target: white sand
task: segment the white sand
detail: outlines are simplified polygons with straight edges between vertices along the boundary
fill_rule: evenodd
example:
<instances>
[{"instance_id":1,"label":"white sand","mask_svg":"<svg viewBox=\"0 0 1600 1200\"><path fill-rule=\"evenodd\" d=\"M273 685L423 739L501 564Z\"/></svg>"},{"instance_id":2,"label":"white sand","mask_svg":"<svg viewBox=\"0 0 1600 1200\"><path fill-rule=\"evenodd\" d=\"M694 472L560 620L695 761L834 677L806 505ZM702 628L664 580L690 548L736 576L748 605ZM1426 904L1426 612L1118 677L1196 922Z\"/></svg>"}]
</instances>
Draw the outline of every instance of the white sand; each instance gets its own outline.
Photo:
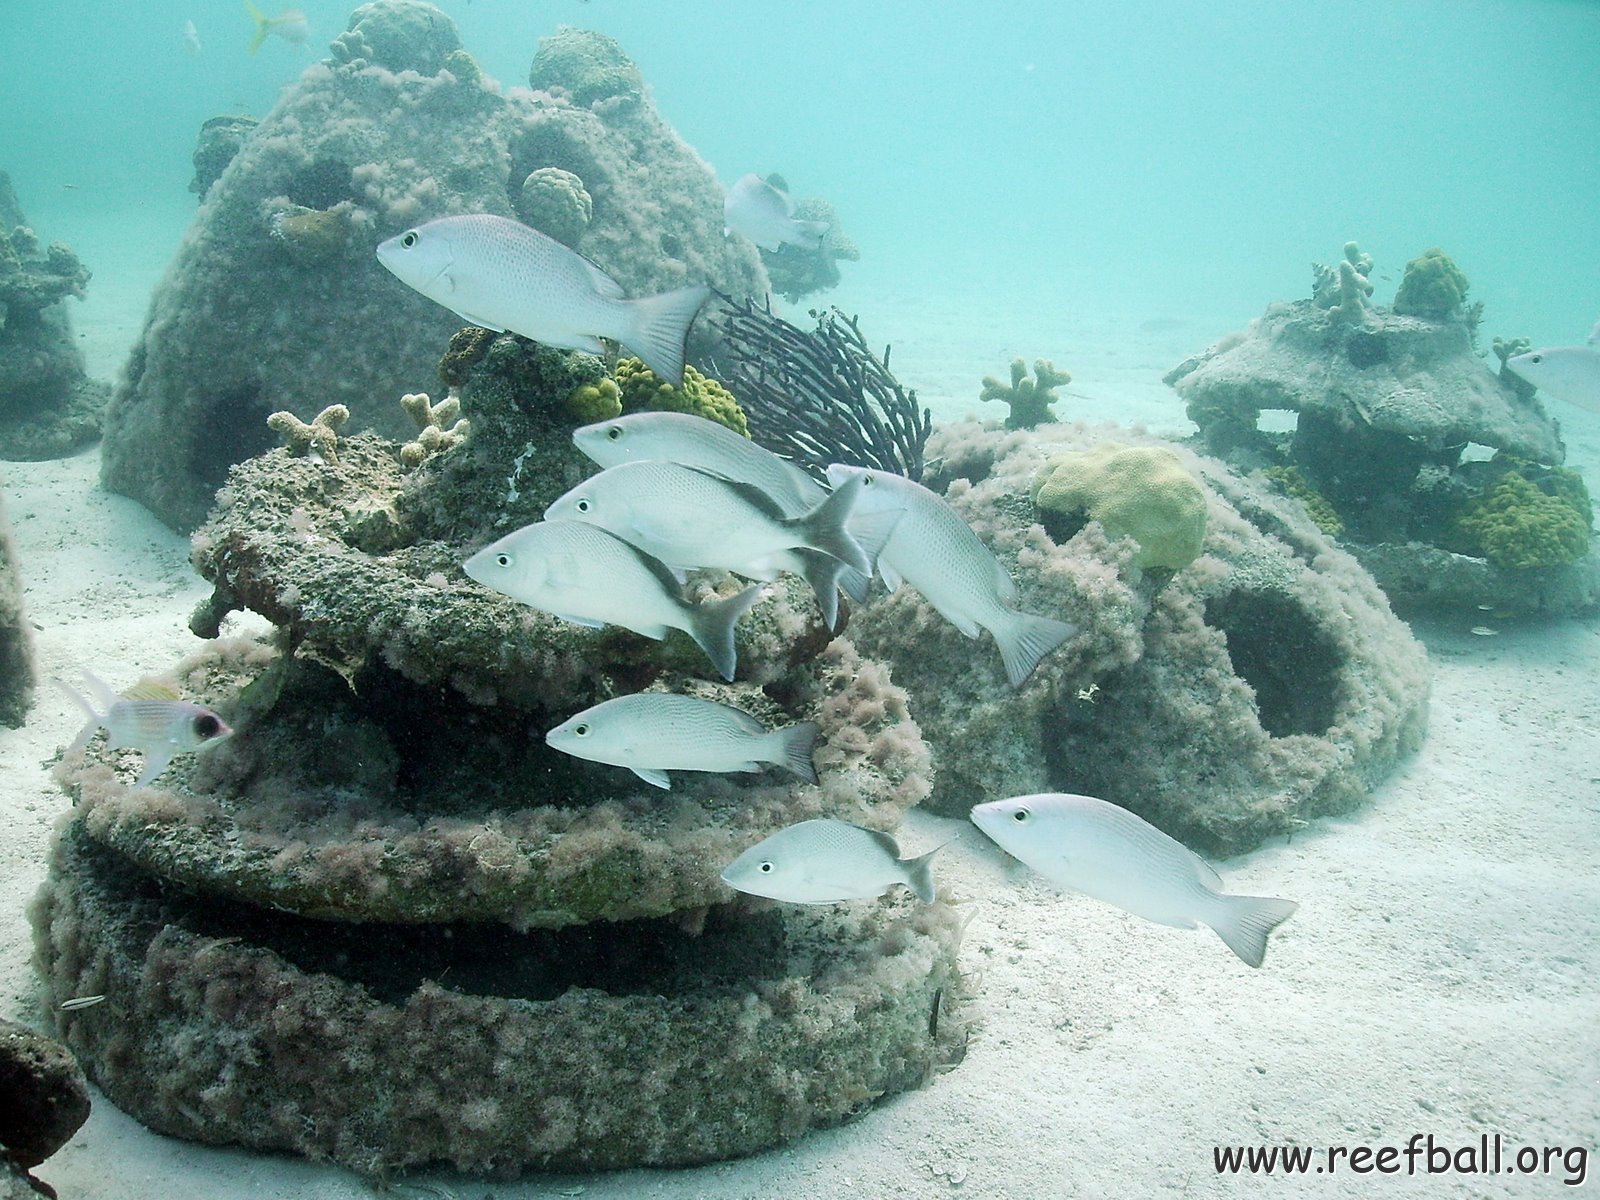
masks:
<instances>
[{"instance_id":1,"label":"white sand","mask_svg":"<svg viewBox=\"0 0 1600 1200\"><path fill-rule=\"evenodd\" d=\"M1432 721L1425 748L1380 788L1369 808L1222 866L1233 888L1297 898L1301 911L1275 935L1263 970L1244 968L1212 934L1154 927L1083 898L1060 898L1012 867L967 824L914 813L901 839L909 853L966 831L940 858L941 883L976 906L961 959L979 978L976 1028L963 1065L849 1125L755 1158L693 1170L488 1184L436 1174L398 1194L473 1197L848 1198L1231 1195L1252 1185L1214 1173L1213 1144L1400 1145L1417 1133L1456 1147L1498 1133L1507 1147L1597 1145L1600 1119L1600 622L1593 617L1470 636L1466 619L1420 630L1436 665ZM45 676L89 668L118 683L167 666L194 645L185 618L207 589L188 567L185 544L133 503L97 490L97 454L57 463L0 465ZM895 368L945 415L976 406L977 380L1017 355L1051 357L1076 373L1064 413L1181 430L1181 408L1158 376L1238 320L1217 316L1162 332L1059 316L1024 298L948 306L859 284L840 303L861 313L870 341L895 341ZM366 1183L337 1169L186 1144L151 1135L98 1096L90 1123L38 1173L68 1198L335 1198L373 1195ZM68 808L41 765L78 729L76 710L47 688L24 729L0 733L0 1015L36 1016L24 906L38 884L50 828ZM1447 1175L1386 1185L1402 1195L1560 1195L1560 1163L1553 1177ZM97 374L137 327L144 295L100 308L86 339ZM1567 435L1574 459L1600 492L1600 419L1574 413ZM1255 1185L1262 1195L1347 1195L1352 1183L1278 1180Z\"/></svg>"}]
</instances>

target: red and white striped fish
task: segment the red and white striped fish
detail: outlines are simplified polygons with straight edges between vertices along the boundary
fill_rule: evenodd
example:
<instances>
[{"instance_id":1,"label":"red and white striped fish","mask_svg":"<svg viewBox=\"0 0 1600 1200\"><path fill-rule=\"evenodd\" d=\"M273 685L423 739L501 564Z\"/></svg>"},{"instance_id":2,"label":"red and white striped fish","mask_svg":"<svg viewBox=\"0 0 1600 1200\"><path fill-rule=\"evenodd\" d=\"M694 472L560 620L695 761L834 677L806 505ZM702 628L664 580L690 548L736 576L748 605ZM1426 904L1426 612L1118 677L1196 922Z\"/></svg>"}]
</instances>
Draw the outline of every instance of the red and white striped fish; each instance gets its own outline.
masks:
<instances>
[{"instance_id":1,"label":"red and white striped fish","mask_svg":"<svg viewBox=\"0 0 1600 1200\"><path fill-rule=\"evenodd\" d=\"M68 758L82 751L100 728L107 731L110 748L134 747L144 753L144 766L134 786L145 787L161 774L177 754L194 751L230 735L233 731L215 712L203 706L179 699L174 689L158 684L142 684L120 694L92 673L84 671L83 678L104 709L97 709L83 694L58 679L54 681L90 718L64 755Z\"/></svg>"}]
</instances>

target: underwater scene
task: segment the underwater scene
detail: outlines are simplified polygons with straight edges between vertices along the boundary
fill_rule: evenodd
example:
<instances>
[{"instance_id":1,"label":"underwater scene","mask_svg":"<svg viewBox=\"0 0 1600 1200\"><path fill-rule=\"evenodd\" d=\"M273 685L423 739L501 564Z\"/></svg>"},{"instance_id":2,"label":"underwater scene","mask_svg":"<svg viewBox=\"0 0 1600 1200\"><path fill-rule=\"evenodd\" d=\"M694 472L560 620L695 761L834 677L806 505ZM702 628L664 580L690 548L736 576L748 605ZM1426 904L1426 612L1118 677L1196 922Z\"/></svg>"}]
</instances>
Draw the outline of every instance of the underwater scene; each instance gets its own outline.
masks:
<instances>
[{"instance_id":1,"label":"underwater scene","mask_svg":"<svg viewBox=\"0 0 1600 1200\"><path fill-rule=\"evenodd\" d=\"M1558 0L882 4L608 0L153 0L133 7L9 0L0 102L0 1198L809 1200L1286 1195L1550 1196L1589 1184L1600 1131L1600 153L1600 5Z\"/></svg>"}]
</instances>

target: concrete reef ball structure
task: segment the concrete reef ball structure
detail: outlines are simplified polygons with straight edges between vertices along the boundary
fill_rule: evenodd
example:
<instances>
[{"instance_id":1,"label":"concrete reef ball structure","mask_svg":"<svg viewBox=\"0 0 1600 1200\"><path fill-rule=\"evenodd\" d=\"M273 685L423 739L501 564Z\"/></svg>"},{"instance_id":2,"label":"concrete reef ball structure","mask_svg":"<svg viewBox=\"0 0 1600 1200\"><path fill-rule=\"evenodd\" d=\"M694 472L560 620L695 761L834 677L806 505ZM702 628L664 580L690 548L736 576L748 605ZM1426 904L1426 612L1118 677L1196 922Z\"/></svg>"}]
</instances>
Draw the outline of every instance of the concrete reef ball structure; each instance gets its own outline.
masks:
<instances>
[{"instance_id":1,"label":"concrete reef ball structure","mask_svg":"<svg viewBox=\"0 0 1600 1200\"><path fill-rule=\"evenodd\" d=\"M1365 571L1314 526L1299 505L1180 445L1166 448L1203 487L1206 516L1199 556L1180 569L1141 567L1135 538L1114 535L1086 512L1075 516L1036 505L1032 494L1062 457L1114 442L1142 447L1165 444L1128 430L1059 423L1014 433L968 421L937 429L927 446L929 487L943 494L1014 574L1021 610L1073 620L1080 632L1044 661L1020 690L1010 688L991 640L969 641L908 587L853 612L849 634L863 652L892 663L895 681L908 689L936 771L929 807L957 816L981 801L1040 791L1084 792L1126 806L1205 854L1241 853L1312 818L1356 808L1425 730L1429 677L1426 655Z\"/></svg>"},{"instance_id":2,"label":"concrete reef ball structure","mask_svg":"<svg viewBox=\"0 0 1600 1200\"><path fill-rule=\"evenodd\" d=\"M564 27L540 44L526 87L502 87L481 73L446 14L421 0L380 0L357 9L328 59L310 66L256 127L231 127L238 152L205 191L190 230L156 294L109 409L102 475L108 489L136 498L172 527L190 531L203 519L230 466L273 445L263 421L272 411L289 410L305 421L331 403L349 408L352 432L369 428L393 437L408 429L391 400L424 378L460 319L390 276L373 254L378 242L428 220L458 213L541 214L549 180L559 177L588 204L581 227L569 219L557 232L636 296L704 282L734 296L765 294L769 283L754 246L722 235L722 189L710 167L662 120L636 68L614 40ZM710 324L702 317L689 350L697 357L713 344Z\"/></svg>"},{"instance_id":3,"label":"concrete reef ball structure","mask_svg":"<svg viewBox=\"0 0 1600 1200\"><path fill-rule=\"evenodd\" d=\"M755 1151L848 1116L960 1059L966 986L955 962L964 914L901 895L834 908L776 906L731 892L718 872L744 849L790 823L824 815L889 830L929 791L928 750L889 671L822 627L805 585L782 579L737 626L738 677L724 683L686 635L656 642L614 627L590 630L524 607L463 577L462 558L500 533L535 520L553 498L592 469L572 445L568 396L605 376L600 359L467 332L441 369L458 383L444 402L407 392L412 422L438 434L415 452L370 432L342 437L337 405L306 421L274 421L289 444L236 465L194 544L194 561L217 589L191 620L206 642L171 673L183 693L217 708L238 732L202 755L180 757L150 788L130 786L137 754L102 748L57 770L76 807L34 911L37 965L52 1001L92 992L109 998L92 1010L59 1015L60 1033L113 1101L155 1129L201 1140L297 1151L377 1176L430 1161L488 1174L689 1163ZM815 786L777 772L745 776L676 772L670 792L546 747L542 732L600 699L654 688L700 695L744 708L771 726L812 719L821 727ZM217 636L231 610L261 613L277 628L266 642ZM730 594L742 584L717 573L691 580L694 595Z\"/></svg>"}]
</instances>

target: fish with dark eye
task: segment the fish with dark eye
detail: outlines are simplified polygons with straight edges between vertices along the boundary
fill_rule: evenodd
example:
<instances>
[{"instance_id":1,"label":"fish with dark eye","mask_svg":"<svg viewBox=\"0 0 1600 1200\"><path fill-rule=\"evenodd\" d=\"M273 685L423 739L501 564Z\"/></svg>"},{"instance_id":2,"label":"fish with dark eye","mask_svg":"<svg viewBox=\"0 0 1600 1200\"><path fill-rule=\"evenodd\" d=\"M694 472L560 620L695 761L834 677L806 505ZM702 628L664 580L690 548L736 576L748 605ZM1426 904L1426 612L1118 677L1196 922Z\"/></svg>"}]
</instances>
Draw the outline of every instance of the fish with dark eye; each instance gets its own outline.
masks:
<instances>
[{"instance_id":1,"label":"fish with dark eye","mask_svg":"<svg viewBox=\"0 0 1600 1200\"><path fill-rule=\"evenodd\" d=\"M930 862L940 847L912 860L900 859L898 846L893 836L836 819L818 818L788 826L739 855L720 875L725 885L746 893L793 903L822 904L877 897L896 885L905 886L926 903L932 903L936 893Z\"/></svg>"},{"instance_id":2,"label":"fish with dark eye","mask_svg":"<svg viewBox=\"0 0 1600 1200\"><path fill-rule=\"evenodd\" d=\"M787 191L773 182L754 173L749 173L739 179L728 191L724 203L725 231L742 234L764 251L775 252L787 243L809 250L818 250L830 225L826 222L797 219L794 215L795 205Z\"/></svg>"},{"instance_id":3,"label":"fish with dark eye","mask_svg":"<svg viewBox=\"0 0 1600 1200\"><path fill-rule=\"evenodd\" d=\"M810 784L818 781L811 754L820 728L810 721L771 730L744 711L698 697L667 693L643 693L613 698L577 714L545 734L550 747L582 759L628 768L642 780L662 788L670 788L669 769L711 772L755 772L770 764L782 767Z\"/></svg>"},{"instance_id":4,"label":"fish with dark eye","mask_svg":"<svg viewBox=\"0 0 1600 1200\"><path fill-rule=\"evenodd\" d=\"M1585 345L1561 346L1539 349L1511 357L1505 363L1506 369L1543 393L1590 412L1600 412L1600 322L1597 322Z\"/></svg>"},{"instance_id":5,"label":"fish with dark eye","mask_svg":"<svg viewBox=\"0 0 1600 1200\"><path fill-rule=\"evenodd\" d=\"M144 754L144 764L135 786L146 787L162 773L177 754L200 750L232 734L232 729L212 709L180 699L173 689L157 684L143 684L120 694L87 670L82 677L103 707L98 710L86 696L58 679L54 681L90 718L65 753L66 759L80 754L99 730L107 730L109 748L136 748Z\"/></svg>"},{"instance_id":6,"label":"fish with dark eye","mask_svg":"<svg viewBox=\"0 0 1600 1200\"><path fill-rule=\"evenodd\" d=\"M1115 906L1152 922L1184 929L1207 924L1242 961L1253 967L1261 966L1270 933L1298 909L1289 899L1228 894L1218 873L1191 850L1125 808L1097 798L1070 794L1033 794L978 804L970 811L971 820L1000 847L1058 887L1073 890Z\"/></svg>"},{"instance_id":7,"label":"fish with dark eye","mask_svg":"<svg viewBox=\"0 0 1600 1200\"><path fill-rule=\"evenodd\" d=\"M551 237L508 218L485 213L440 217L382 242L375 251L381 264L411 288L451 310L469 324L497 332L512 332L547 346L605 355L604 338L631 348L663 381L681 388L688 329L711 290L701 284L638 299L626 299L621 286L594 263Z\"/></svg>"}]
</instances>

